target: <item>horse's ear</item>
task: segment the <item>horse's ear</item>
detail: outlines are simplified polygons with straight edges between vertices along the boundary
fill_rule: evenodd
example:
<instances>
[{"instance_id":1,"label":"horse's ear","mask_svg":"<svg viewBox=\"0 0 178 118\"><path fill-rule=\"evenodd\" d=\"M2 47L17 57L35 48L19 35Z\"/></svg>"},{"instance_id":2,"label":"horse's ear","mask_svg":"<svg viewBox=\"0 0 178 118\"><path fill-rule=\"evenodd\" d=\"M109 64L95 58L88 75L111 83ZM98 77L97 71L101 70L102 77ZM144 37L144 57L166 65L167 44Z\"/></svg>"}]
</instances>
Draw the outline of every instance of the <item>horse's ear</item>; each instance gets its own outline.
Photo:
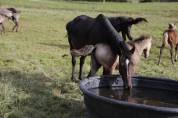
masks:
<instances>
[{"instance_id":1,"label":"horse's ear","mask_svg":"<svg viewBox=\"0 0 178 118\"><path fill-rule=\"evenodd\" d=\"M129 51L132 55L135 51L135 45L133 45L132 49Z\"/></svg>"}]
</instances>

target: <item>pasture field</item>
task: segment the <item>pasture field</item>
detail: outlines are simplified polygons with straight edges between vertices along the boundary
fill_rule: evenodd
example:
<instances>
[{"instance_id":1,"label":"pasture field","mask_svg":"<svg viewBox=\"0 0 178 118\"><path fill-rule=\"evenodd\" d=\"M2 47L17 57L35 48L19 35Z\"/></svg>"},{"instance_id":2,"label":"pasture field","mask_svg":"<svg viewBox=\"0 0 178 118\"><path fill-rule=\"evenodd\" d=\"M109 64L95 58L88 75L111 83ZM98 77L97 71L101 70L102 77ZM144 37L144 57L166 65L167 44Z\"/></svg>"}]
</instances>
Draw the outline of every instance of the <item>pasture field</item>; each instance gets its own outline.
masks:
<instances>
[{"instance_id":1,"label":"pasture field","mask_svg":"<svg viewBox=\"0 0 178 118\"><path fill-rule=\"evenodd\" d=\"M142 57L141 61L137 68L137 73L141 75L156 76L167 77L173 79L178 79L178 61L174 66L171 64L168 47L165 51L164 49L163 58L159 67L157 64L159 53L159 48L162 42L162 33L167 26L168 23L173 22L178 22L178 3L142 3L138 4L124 3L111 3L81 2L75 2L67 1L69 2L54 0L0 0L0 5L3 7L15 7L21 10L20 25L20 30L18 33L10 32L13 25L11 22L7 21L5 25L6 29L6 34L0 36L0 118L84 118L85 114L85 108L83 102L83 98L77 83L73 83L70 79L71 73L71 59L69 53L69 47L66 35L65 24L77 16L83 14L95 17L97 14L102 13L108 16L121 16L144 17L150 22L148 23L143 23L133 26L132 31L133 36L137 37L143 34L149 34L153 36L153 48L152 46L150 57L146 60ZM87 58L87 62L84 66L84 76L86 76L89 70L90 66L89 58Z\"/></svg>"}]
</instances>

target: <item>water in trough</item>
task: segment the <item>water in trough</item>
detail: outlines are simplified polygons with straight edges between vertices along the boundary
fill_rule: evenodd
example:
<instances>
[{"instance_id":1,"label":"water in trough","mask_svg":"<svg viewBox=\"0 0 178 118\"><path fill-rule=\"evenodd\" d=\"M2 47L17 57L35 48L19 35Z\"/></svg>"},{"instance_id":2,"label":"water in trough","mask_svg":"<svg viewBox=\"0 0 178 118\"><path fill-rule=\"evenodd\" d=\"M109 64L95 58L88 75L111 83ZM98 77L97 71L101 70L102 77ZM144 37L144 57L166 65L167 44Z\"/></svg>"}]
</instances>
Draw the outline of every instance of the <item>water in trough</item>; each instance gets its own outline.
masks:
<instances>
[{"instance_id":1,"label":"water in trough","mask_svg":"<svg viewBox=\"0 0 178 118\"><path fill-rule=\"evenodd\" d=\"M118 100L121 101L125 101L130 103L134 103L148 105L161 107L178 108L178 92L165 90L156 89L144 88L134 88L130 91L128 90L124 90L123 87L113 87L109 88L93 88L89 90L93 92L96 94L96 95L105 97Z\"/></svg>"}]
</instances>

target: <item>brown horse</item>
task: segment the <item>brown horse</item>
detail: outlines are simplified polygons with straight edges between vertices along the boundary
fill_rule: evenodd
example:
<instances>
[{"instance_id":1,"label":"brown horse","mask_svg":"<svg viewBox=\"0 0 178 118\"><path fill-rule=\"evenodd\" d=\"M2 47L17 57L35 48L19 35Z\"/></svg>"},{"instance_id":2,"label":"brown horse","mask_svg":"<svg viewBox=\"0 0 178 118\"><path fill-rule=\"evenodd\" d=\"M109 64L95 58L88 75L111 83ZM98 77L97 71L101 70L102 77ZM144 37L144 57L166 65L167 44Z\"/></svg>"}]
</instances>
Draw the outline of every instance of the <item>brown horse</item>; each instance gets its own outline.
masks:
<instances>
[{"instance_id":1,"label":"brown horse","mask_svg":"<svg viewBox=\"0 0 178 118\"><path fill-rule=\"evenodd\" d=\"M170 48L170 52L172 65L173 63L174 65L174 61L177 61L177 57L178 45L178 31L177 33L175 24L169 24L169 25L168 29L164 31L163 36L163 40L162 45L160 49L160 54L158 62L158 66L160 63L160 62L162 55L164 47L169 44ZM175 55L173 60L173 58L173 48L175 48Z\"/></svg>"},{"instance_id":2,"label":"brown horse","mask_svg":"<svg viewBox=\"0 0 178 118\"><path fill-rule=\"evenodd\" d=\"M142 36L137 39L133 41L127 43L130 49L134 47L135 47L135 49L129 60L127 59L123 56L119 56L113 53L109 45L105 44L99 44L95 45L95 49L93 52L91 62L91 69L89 74L88 77L93 76L94 76L98 69L102 66L103 66L103 74L105 75L112 74L112 73L114 69L118 69L121 75L124 82L124 87L127 88L132 88L131 78L133 75L135 71L135 67L138 63L142 54L142 52L144 53L144 57L147 58L149 55L150 50L152 43L152 37L150 36ZM126 70L128 71L125 71Z\"/></svg>"}]
</instances>

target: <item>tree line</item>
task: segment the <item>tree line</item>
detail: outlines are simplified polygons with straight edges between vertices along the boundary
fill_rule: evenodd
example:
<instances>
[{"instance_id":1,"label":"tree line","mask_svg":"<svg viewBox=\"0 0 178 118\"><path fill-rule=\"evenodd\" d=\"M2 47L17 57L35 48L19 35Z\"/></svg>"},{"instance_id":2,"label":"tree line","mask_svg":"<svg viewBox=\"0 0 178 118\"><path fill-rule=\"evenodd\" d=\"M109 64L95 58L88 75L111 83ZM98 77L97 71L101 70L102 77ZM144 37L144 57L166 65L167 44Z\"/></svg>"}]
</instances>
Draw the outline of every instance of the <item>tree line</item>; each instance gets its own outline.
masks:
<instances>
[{"instance_id":1,"label":"tree line","mask_svg":"<svg viewBox=\"0 0 178 118\"><path fill-rule=\"evenodd\" d=\"M106 2L178 2L178 0L65 0L68 1L93 1Z\"/></svg>"}]
</instances>

